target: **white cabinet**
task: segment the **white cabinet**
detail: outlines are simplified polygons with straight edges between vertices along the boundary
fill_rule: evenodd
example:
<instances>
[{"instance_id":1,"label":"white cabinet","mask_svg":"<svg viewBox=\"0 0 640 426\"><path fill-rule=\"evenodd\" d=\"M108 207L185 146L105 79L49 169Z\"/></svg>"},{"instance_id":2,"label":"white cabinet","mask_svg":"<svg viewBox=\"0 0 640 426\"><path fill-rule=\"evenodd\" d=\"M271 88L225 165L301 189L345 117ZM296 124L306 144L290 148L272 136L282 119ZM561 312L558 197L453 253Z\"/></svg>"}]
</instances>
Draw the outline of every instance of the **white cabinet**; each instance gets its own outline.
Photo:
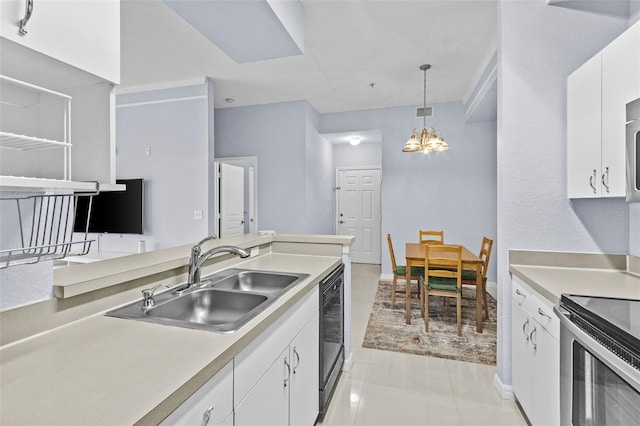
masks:
<instances>
[{"instance_id":1,"label":"white cabinet","mask_svg":"<svg viewBox=\"0 0 640 426\"><path fill-rule=\"evenodd\" d=\"M319 291L317 287L306 295L255 339L231 361L164 420L162 426L200 424L230 426L274 425L312 426L317 418L319 405Z\"/></svg>"},{"instance_id":2,"label":"white cabinet","mask_svg":"<svg viewBox=\"0 0 640 426\"><path fill-rule=\"evenodd\" d=\"M559 390L559 321L553 312L551 303L532 289L517 277L513 277L512 284L512 382L514 394L532 425L555 425L560 423Z\"/></svg>"},{"instance_id":3,"label":"white cabinet","mask_svg":"<svg viewBox=\"0 0 640 426\"><path fill-rule=\"evenodd\" d=\"M48 95L40 95L40 99L19 98L18 105L27 105L22 111L11 106L3 85L0 95L2 121L0 131L64 142L68 151L31 149L25 154L25 149L1 149L1 162L0 190L22 192L52 190L92 190L95 181L103 184L101 190L125 189L121 186L108 186L115 184L115 86L120 79L120 0L34 0L32 14L26 26L27 34L19 33L19 21L23 19L28 0L2 0L0 5L0 75L4 76L68 96L71 101L70 108L65 108L64 127L57 124L63 121L62 114L56 111L57 105L49 102ZM62 162L66 163L65 167L58 166ZM7 130L15 128L20 131Z\"/></svg>"},{"instance_id":4,"label":"white cabinet","mask_svg":"<svg viewBox=\"0 0 640 426\"><path fill-rule=\"evenodd\" d=\"M290 425L298 426L314 424L318 414L319 399L319 314L318 311L294 339L290 346L290 354L292 366L290 393Z\"/></svg>"},{"instance_id":5,"label":"white cabinet","mask_svg":"<svg viewBox=\"0 0 640 426\"><path fill-rule=\"evenodd\" d=\"M210 379L188 399L166 418L162 421L161 425L165 426L174 425L206 425L210 426L223 425L233 425L233 361L231 361Z\"/></svg>"},{"instance_id":6,"label":"white cabinet","mask_svg":"<svg viewBox=\"0 0 640 426\"><path fill-rule=\"evenodd\" d=\"M0 4L0 36L6 39L100 77L105 80L118 84L120 80L120 0L34 0L32 13L26 25L26 34L21 34L19 23L24 17L28 2L24 0L2 0Z\"/></svg>"},{"instance_id":7,"label":"white cabinet","mask_svg":"<svg viewBox=\"0 0 640 426\"><path fill-rule=\"evenodd\" d=\"M602 184L603 196L618 196L622 197L626 195L625 129L626 119L626 104L640 97L640 21L606 47L602 52L602 172L605 176Z\"/></svg>"},{"instance_id":8,"label":"white cabinet","mask_svg":"<svg viewBox=\"0 0 640 426\"><path fill-rule=\"evenodd\" d=\"M625 108L627 103L640 97L640 21L617 38L568 77L567 82L567 186L569 198L625 197Z\"/></svg>"},{"instance_id":9,"label":"white cabinet","mask_svg":"<svg viewBox=\"0 0 640 426\"><path fill-rule=\"evenodd\" d=\"M269 368L242 402L235 410L235 426L247 425L280 426L289 424L289 389L288 385L290 364L289 349L287 346L277 357Z\"/></svg>"},{"instance_id":10,"label":"white cabinet","mask_svg":"<svg viewBox=\"0 0 640 426\"><path fill-rule=\"evenodd\" d=\"M319 404L319 292L317 288L303 298L291 311L284 315L264 332L235 358L234 385L235 425L313 425L317 416Z\"/></svg>"},{"instance_id":11,"label":"white cabinet","mask_svg":"<svg viewBox=\"0 0 640 426\"><path fill-rule=\"evenodd\" d=\"M602 130L601 117L601 55L596 55L569 76L567 83L567 121L568 143L567 147L568 175L568 194L570 198L581 198L598 197L600 193L599 174L601 167L601 134Z\"/></svg>"}]
</instances>

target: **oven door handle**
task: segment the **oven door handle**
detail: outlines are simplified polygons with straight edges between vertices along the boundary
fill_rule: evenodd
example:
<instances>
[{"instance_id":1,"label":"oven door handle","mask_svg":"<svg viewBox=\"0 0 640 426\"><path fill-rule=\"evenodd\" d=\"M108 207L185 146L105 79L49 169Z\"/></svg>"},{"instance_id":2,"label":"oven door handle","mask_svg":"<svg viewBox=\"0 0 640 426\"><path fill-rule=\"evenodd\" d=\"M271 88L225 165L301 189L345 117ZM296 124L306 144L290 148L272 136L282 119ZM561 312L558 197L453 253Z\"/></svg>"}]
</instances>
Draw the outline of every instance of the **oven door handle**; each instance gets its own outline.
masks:
<instances>
[{"instance_id":1,"label":"oven door handle","mask_svg":"<svg viewBox=\"0 0 640 426\"><path fill-rule=\"evenodd\" d=\"M579 328L569 318L569 312L562 307L554 306L553 310L560 320L561 324L573 337L580 344L590 353L638 391L640 393L640 386L639 371L621 359L611 351ZM561 341L564 337L561 329Z\"/></svg>"}]
</instances>

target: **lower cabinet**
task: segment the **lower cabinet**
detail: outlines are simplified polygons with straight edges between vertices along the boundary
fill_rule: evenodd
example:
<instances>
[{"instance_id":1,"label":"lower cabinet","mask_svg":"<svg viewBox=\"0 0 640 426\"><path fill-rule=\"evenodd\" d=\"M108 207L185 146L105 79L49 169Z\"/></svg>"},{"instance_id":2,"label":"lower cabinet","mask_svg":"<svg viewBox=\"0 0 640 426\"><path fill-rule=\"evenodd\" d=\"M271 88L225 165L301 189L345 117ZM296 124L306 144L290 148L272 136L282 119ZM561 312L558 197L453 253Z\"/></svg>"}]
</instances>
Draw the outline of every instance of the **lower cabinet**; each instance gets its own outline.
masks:
<instances>
[{"instance_id":1,"label":"lower cabinet","mask_svg":"<svg viewBox=\"0 0 640 426\"><path fill-rule=\"evenodd\" d=\"M292 361L290 395L290 411L289 424L293 426L313 425L318 415L319 403L319 315L317 311L313 317L296 337L290 345L290 356Z\"/></svg>"},{"instance_id":2,"label":"lower cabinet","mask_svg":"<svg viewBox=\"0 0 640 426\"><path fill-rule=\"evenodd\" d=\"M235 426L271 425L275 426L290 425L314 425L318 412L318 376L318 325L319 316L317 312L313 317L294 339L288 347L283 350L265 374L235 410Z\"/></svg>"},{"instance_id":3,"label":"lower cabinet","mask_svg":"<svg viewBox=\"0 0 640 426\"><path fill-rule=\"evenodd\" d=\"M560 423L559 390L559 321L553 312L551 303L532 289L518 278L513 276L512 289L512 378L513 392L532 425L556 425Z\"/></svg>"},{"instance_id":4,"label":"lower cabinet","mask_svg":"<svg viewBox=\"0 0 640 426\"><path fill-rule=\"evenodd\" d=\"M161 425L205 425L212 426L216 425L233 426L233 361L231 361L166 418L162 421Z\"/></svg>"},{"instance_id":5,"label":"lower cabinet","mask_svg":"<svg viewBox=\"0 0 640 426\"><path fill-rule=\"evenodd\" d=\"M319 290L317 286L237 355L234 359L234 403L235 425L313 425L318 414L319 404Z\"/></svg>"},{"instance_id":6,"label":"lower cabinet","mask_svg":"<svg viewBox=\"0 0 640 426\"><path fill-rule=\"evenodd\" d=\"M310 426L314 424L319 411L319 291L317 287L308 293L289 310L264 331L220 371L163 421L163 425L218 425L228 426L237 425Z\"/></svg>"}]
</instances>

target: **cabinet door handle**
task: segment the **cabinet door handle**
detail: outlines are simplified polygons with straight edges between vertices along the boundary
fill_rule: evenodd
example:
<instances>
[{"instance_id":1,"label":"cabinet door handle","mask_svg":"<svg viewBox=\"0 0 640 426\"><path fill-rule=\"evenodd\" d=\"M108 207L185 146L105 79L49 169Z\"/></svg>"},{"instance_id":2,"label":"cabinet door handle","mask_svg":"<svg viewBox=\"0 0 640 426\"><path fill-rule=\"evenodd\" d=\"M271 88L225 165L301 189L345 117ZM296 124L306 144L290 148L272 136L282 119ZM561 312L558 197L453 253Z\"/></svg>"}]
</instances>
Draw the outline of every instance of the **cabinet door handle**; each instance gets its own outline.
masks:
<instances>
[{"instance_id":1,"label":"cabinet door handle","mask_svg":"<svg viewBox=\"0 0 640 426\"><path fill-rule=\"evenodd\" d=\"M291 373L291 368L289 363L286 357L284 359L284 363L287 368L288 372L286 377L284 380L284 387L287 387L288 383Z\"/></svg>"},{"instance_id":2,"label":"cabinet door handle","mask_svg":"<svg viewBox=\"0 0 640 426\"><path fill-rule=\"evenodd\" d=\"M536 351L537 349L537 344L534 339L534 337L536 334L537 329L534 325L534 327L530 334L529 335L529 339L533 345L533 350Z\"/></svg>"},{"instance_id":3,"label":"cabinet door handle","mask_svg":"<svg viewBox=\"0 0 640 426\"><path fill-rule=\"evenodd\" d=\"M33 0L26 0L25 10L25 14L22 20L19 21L19 32L22 36L27 34L26 25L28 22L32 14L33 10Z\"/></svg>"},{"instance_id":4,"label":"cabinet door handle","mask_svg":"<svg viewBox=\"0 0 640 426\"><path fill-rule=\"evenodd\" d=\"M609 180L609 167L605 167L605 173L603 173L601 178L601 182L605 189L607 193L610 193L610 188L608 184ZM606 183L605 181L606 178Z\"/></svg>"},{"instance_id":5,"label":"cabinet door handle","mask_svg":"<svg viewBox=\"0 0 640 426\"><path fill-rule=\"evenodd\" d=\"M210 415L214 408L214 406L210 406L204 413L203 416L203 420L201 426L205 426L209 423L210 419Z\"/></svg>"},{"instance_id":6,"label":"cabinet door handle","mask_svg":"<svg viewBox=\"0 0 640 426\"><path fill-rule=\"evenodd\" d=\"M539 315L544 316L548 318L550 320L552 319L550 315L546 314L541 308L537 308L539 309L537 310Z\"/></svg>"},{"instance_id":7,"label":"cabinet door handle","mask_svg":"<svg viewBox=\"0 0 640 426\"><path fill-rule=\"evenodd\" d=\"M296 357L296 363L294 367L293 368L293 374L296 374L296 370L298 367L300 363L300 356L298 352L296 346L295 348L294 346L293 351Z\"/></svg>"},{"instance_id":8,"label":"cabinet door handle","mask_svg":"<svg viewBox=\"0 0 640 426\"><path fill-rule=\"evenodd\" d=\"M598 193L597 192L597 190L594 184L597 174L597 172L594 168L593 173L593 174L589 179L589 184L591 187L594 194Z\"/></svg>"},{"instance_id":9,"label":"cabinet door handle","mask_svg":"<svg viewBox=\"0 0 640 426\"><path fill-rule=\"evenodd\" d=\"M529 342L529 335L527 330L525 330L529 324L529 320L528 317L524 323L523 322L522 330L525 336L527 342L528 340Z\"/></svg>"}]
</instances>

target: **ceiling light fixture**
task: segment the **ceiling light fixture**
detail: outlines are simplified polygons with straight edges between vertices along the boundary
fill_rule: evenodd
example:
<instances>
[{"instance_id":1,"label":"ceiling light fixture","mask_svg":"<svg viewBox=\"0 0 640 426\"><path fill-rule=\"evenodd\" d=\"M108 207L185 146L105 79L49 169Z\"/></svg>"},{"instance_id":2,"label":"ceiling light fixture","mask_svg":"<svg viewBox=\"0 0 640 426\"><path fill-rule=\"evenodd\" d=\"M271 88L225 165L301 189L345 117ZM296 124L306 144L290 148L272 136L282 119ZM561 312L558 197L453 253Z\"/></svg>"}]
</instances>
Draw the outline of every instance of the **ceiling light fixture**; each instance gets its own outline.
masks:
<instances>
[{"instance_id":1,"label":"ceiling light fixture","mask_svg":"<svg viewBox=\"0 0 640 426\"><path fill-rule=\"evenodd\" d=\"M349 143L353 146L359 145L361 141L360 138L356 137L354 137L349 139Z\"/></svg>"},{"instance_id":2,"label":"ceiling light fixture","mask_svg":"<svg viewBox=\"0 0 640 426\"><path fill-rule=\"evenodd\" d=\"M445 151L449 149L448 145L445 141L440 132L432 127L426 128L426 115L423 115L423 129L418 135L417 128L412 131L409 139L402 150L404 152L420 152L427 154L436 151ZM424 86L423 109L423 114L426 110L426 71L430 69L432 65L426 64L421 66L418 68L424 72Z\"/></svg>"}]
</instances>

